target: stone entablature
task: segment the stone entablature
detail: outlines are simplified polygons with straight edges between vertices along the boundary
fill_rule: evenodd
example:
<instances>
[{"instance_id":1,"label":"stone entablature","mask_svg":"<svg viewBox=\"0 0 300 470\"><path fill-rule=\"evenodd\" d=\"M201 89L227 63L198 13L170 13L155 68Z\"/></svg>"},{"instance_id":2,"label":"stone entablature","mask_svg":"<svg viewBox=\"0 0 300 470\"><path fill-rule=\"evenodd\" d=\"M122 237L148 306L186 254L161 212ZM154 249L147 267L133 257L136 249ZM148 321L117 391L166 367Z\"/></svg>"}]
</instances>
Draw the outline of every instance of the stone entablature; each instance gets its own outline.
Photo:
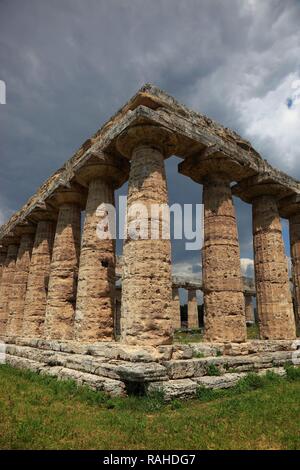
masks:
<instances>
[{"instance_id":1,"label":"stone entablature","mask_svg":"<svg viewBox=\"0 0 300 470\"><path fill-rule=\"evenodd\" d=\"M259 175L264 181L274 183L275 188L281 187L286 196L300 193L300 183L293 178L274 168L260 157L259 153L254 149L249 142L243 139L231 129L225 128L208 117L192 111L158 88L148 83L114 116L97 131L91 138L87 140L75 154L41 186L37 192L0 230L0 242L7 235L22 221L31 217L34 210L45 203L59 186L66 186L75 179L78 172L95 155L102 151L110 153L116 153L115 143L118 136L123 130L140 122L159 125L176 133L178 140L176 155L185 158L191 155L195 155L204 149L209 149L209 153L221 154L226 158L230 158L245 170L245 174Z\"/></svg>"}]
</instances>

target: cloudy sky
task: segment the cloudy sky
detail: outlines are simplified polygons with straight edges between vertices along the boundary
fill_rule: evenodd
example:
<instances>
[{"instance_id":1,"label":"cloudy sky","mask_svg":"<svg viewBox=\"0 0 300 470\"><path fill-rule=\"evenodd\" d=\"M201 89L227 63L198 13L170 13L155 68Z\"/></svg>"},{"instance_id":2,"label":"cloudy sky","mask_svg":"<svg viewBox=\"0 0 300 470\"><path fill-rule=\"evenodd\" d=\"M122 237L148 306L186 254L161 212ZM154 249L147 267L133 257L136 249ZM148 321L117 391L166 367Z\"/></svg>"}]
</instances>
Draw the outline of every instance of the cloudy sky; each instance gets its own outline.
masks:
<instances>
[{"instance_id":1,"label":"cloudy sky","mask_svg":"<svg viewBox=\"0 0 300 470\"><path fill-rule=\"evenodd\" d=\"M0 79L5 81L7 90L7 105L0 104L0 223L21 206L50 174L54 171L125 102L146 82L152 82L192 108L213 118L251 140L255 148L274 165L298 178L300 172L300 0L39 0L0 0ZM201 187L176 173L178 158L172 157L167 163L170 202L195 203L201 200ZM241 246L242 265L245 272L251 272L252 247L251 238L251 207L236 200ZM199 269L199 252L185 252L182 243L178 242L172 247L175 270L188 272ZM288 252L288 231L284 222L284 234Z\"/></svg>"}]
</instances>

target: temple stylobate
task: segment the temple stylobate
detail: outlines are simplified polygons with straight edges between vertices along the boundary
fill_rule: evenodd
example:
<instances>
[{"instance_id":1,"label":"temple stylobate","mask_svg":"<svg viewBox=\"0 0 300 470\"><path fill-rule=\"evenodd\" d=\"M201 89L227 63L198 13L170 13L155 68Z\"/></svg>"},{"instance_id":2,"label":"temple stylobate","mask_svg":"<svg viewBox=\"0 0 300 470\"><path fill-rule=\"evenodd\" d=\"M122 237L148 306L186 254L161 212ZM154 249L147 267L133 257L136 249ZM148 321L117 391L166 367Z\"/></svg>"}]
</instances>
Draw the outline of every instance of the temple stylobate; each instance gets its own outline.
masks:
<instances>
[{"instance_id":1,"label":"temple stylobate","mask_svg":"<svg viewBox=\"0 0 300 470\"><path fill-rule=\"evenodd\" d=\"M296 324L300 317L300 183L267 163L250 144L235 133L204 116L190 110L156 87L147 84L92 137L86 141L70 160L44 183L37 192L0 230L0 336L7 341L11 338L55 340L81 343L112 342L116 341L116 265L115 240L97 236L98 208L106 204L114 205L114 191L128 180L128 205L127 222L139 223L129 209L132 204L141 203L150 208L152 204L169 204L164 160L173 155L180 157L179 172L203 186L204 222L203 266L204 326L205 341L212 343L246 343L246 323L253 314L241 273L240 251L233 194L252 205L256 305L261 340L292 340L296 338ZM125 345L159 346L172 344L174 330L180 327L178 312L179 301L177 288L172 280L171 241L160 231L164 216L160 212L157 216L157 233L151 238L132 238L127 234L123 246L120 342ZM294 290L291 294L287 260L284 249L280 217L289 219ZM195 288L190 287L188 297L191 329L199 326ZM86 216L81 228L82 211Z\"/></svg>"}]
</instances>

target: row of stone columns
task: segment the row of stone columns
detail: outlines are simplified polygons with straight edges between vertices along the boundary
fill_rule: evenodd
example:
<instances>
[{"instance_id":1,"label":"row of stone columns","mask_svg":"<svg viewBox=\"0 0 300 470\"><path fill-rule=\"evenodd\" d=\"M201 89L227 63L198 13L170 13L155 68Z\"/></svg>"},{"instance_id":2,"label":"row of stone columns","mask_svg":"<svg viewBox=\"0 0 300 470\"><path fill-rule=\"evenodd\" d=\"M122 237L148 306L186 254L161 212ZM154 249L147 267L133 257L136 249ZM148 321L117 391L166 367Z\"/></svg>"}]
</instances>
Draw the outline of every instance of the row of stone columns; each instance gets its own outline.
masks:
<instances>
[{"instance_id":1,"label":"row of stone columns","mask_svg":"<svg viewBox=\"0 0 300 470\"><path fill-rule=\"evenodd\" d=\"M240 260L240 254L236 219L232 196L232 182L242 180L235 188L235 194L252 203L253 213L253 234L255 275L258 318L261 339L292 339L296 337L296 330L289 281L287 260L285 256L281 224L276 198L278 187L271 185L262 185L260 181L250 176L245 175L246 170L216 149L212 148L186 160L179 165L180 172L203 184L204 222L203 266L203 283L205 314L205 336L208 341L243 342L246 338L246 322L250 315L250 302L244 299ZM291 238L295 285L297 290L297 280L299 265L297 254L300 246L299 227L291 218Z\"/></svg>"},{"instance_id":2,"label":"row of stone columns","mask_svg":"<svg viewBox=\"0 0 300 470\"><path fill-rule=\"evenodd\" d=\"M32 225L20 227L15 239L9 241L2 273L0 292L0 333L28 336L42 336L49 339L88 341L109 341L113 339L115 284L115 242L111 238L99 237L97 230L98 219L106 215L104 203L114 204L114 190L127 179L129 168L128 160L131 160L128 190L128 206L142 202L149 210L152 204L168 204L164 159L174 153L177 143L176 136L166 129L151 125L140 125L125 130L118 138L114 157L101 153L94 155L76 174L77 183L56 190L48 202L55 211L55 225L52 212L50 218L46 208L37 214L33 232ZM236 218L232 195L231 182L241 180L245 170L217 153L205 153L186 159L180 166L180 171L203 185L204 221L203 280L206 339L210 341L241 342L246 340L246 312L240 263L240 254ZM128 232L124 240L123 259L121 341L130 344L167 344L172 343L174 307L178 300L172 291L170 241L161 230L166 221L161 209L156 216L153 239L153 217L147 216L146 225L152 232L152 238L132 238ZM290 339L296 336L279 213L274 195L245 191L252 186L249 182L240 185L241 193L252 202L254 250L258 314L261 339ZM297 218L291 218L291 239L296 289L299 293L299 222ZM195 294L190 290L188 302L191 319L190 326L198 324L197 302ZM138 214L127 212L127 227L142 224ZM81 212L84 208L86 213L81 242Z\"/></svg>"}]
</instances>

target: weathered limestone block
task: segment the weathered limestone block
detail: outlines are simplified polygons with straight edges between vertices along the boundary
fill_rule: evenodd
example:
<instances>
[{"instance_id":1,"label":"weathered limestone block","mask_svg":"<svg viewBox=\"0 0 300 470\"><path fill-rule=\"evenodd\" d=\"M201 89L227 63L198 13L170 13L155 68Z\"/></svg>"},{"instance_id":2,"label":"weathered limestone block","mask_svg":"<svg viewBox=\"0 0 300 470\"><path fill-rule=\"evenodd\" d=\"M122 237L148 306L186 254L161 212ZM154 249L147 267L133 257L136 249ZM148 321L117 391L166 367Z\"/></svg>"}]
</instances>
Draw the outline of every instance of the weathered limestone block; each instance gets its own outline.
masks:
<instances>
[{"instance_id":1,"label":"weathered limestone block","mask_svg":"<svg viewBox=\"0 0 300 470\"><path fill-rule=\"evenodd\" d=\"M44 335L46 339L60 339L65 340L72 339L74 334L74 322L76 298L80 245L81 205L82 198L79 192L69 192L57 194L57 202L59 206L59 211L54 241L50 272L44 331Z\"/></svg>"},{"instance_id":2,"label":"weathered limestone block","mask_svg":"<svg viewBox=\"0 0 300 470\"><path fill-rule=\"evenodd\" d=\"M195 289L189 289L188 292L188 307L187 305L188 313L188 328L191 329L195 329L199 328L198 311L198 304L197 300L196 291Z\"/></svg>"},{"instance_id":3,"label":"weathered limestone block","mask_svg":"<svg viewBox=\"0 0 300 470\"><path fill-rule=\"evenodd\" d=\"M103 391L111 396L115 396L122 397L126 396L125 384L120 381L94 375L93 374L85 373L62 367L57 366L55 367L45 367L40 371L41 375L50 375L56 377L60 380L72 380L76 382L80 386L86 386L94 390L99 391Z\"/></svg>"},{"instance_id":4,"label":"weathered limestone block","mask_svg":"<svg viewBox=\"0 0 300 470\"><path fill-rule=\"evenodd\" d=\"M270 195L256 197L253 201L253 221L254 255L255 273L257 300L257 306L261 339L292 339L296 337L295 325L292 302L289 281L287 260L285 255L281 223L275 198Z\"/></svg>"},{"instance_id":5,"label":"weathered limestone block","mask_svg":"<svg viewBox=\"0 0 300 470\"><path fill-rule=\"evenodd\" d=\"M252 295L247 295L246 293L245 298L245 311L246 321L248 324L252 324L255 323L254 310L252 298Z\"/></svg>"},{"instance_id":6,"label":"weathered limestone block","mask_svg":"<svg viewBox=\"0 0 300 470\"><path fill-rule=\"evenodd\" d=\"M87 166L83 168L79 174L79 178L89 186L81 248L78 282L75 321L75 338L80 341L114 341L115 282L115 255L114 216L110 212L110 207L114 207L114 190L121 186L127 178L129 167L128 160L114 158L110 155L100 154L98 158L94 156Z\"/></svg>"},{"instance_id":7,"label":"weathered limestone block","mask_svg":"<svg viewBox=\"0 0 300 470\"><path fill-rule=\"evenodd\" d=\"M188 399L194 397L196 394L198 386L195 382L189 379L180 379L176 380L171 380L164 382L151 382L147 387L147 394L150 395L157 392L161 392L165 401L170 401L173 399Z\"/></svg>"},{"instance_id":8,"label":"weathered limestone block","mask_svg":"<svg viewBox=\"0 0 300 470\"><path fill-rule=\"evenodd\" d=\"M27 285L27 290L25 298L24 316L23 321L22 335L27 338L34 337L40 338L43 334L46 308L50 266L53 244L55 229L54 221L46 220L40 220L37 225L35 238L32 253Z\"/></svg>"},{"instance_id":9,"label":"weathered limestone block","mask_svg":"<svg viewBox=\"0 0 300 470\"><path fill-rule=\"evenodd\" d=\"M246 337L245 309L240 262L240 254L235 212L230 185L230 178L224 174L217 173L205 178L203 189L204 216L203 274L205 315L205 335L207 341L241 342L245 341Z\"/></svg>"},{"instance_id":10,"label":"weathered limestone block","mask_svg":"<svg viewBox=\"0 0 300 470\"><path fill-rule=\"evenodd\" d=\"M2 276L0 288L0 335L4 335L6 331L6 327L9 310L9 303L11 296L15 271L17 255L18 253L18 245L14 244L10 244L8 247L6 259L2 269Z\"/></svg>"},{"instance_id":11,"label":"weathered limestone block","mask_svg":"<svg viewBox=\"0 0 300 470\"><path fill-rule=\"evenodd\" d=\"M147 344L151 345L168 344L172 343L172 323L173 319L172 302L171 260L171 250L169 236L169 222L163 211L159 210L153 219L154 227L150 223L152 204L168 206L167 185L164 164L164 158L172 153L176 141L174 136L165 129L152 126L139 126L125 130L118 140L118 148L123 154L131 159L131 166L128 191L127 224L128 232L124 243L123 258L121 341L130 344ZM140 232L131 232L138 227ZM155 238L150 234L153 228Z\"/></svg>"},{"instance_id":12,"label":"weathered limestone block","mask_svg":"<svg viewBox=\"0 0 300 470\"><path fill-rule=\"evenodd\" d=\"M294 297L296 320L297 323L300 327L300 214L294 214L289 218L290 238L291 253L292 267L293 280L294 290Z\"/></svg>"},{"instance_id":13,"label":"weathered limestone block","mask_svg":"<svg viewBox=\"0 0 300 470\"><path fill-rule=\"evenodd\" d=\"M215 343L211 344L207 343L192 343L188 346L192 349L193 356L198 355L203 355L203 357L205 357L220 356L224 354L224 351L227 345L228 344L224 345L223 343ZM237 343L231 343L233 344L237 344L238 346L242 346L241 344ZM174 355L172 358L175 359ZM230 343L228 343L229 347Z\"/></svg>"},{"instance_id":14,"label":"weathered limestone block","mask_svg":"<svg viewBox=\"0 0 300 470\"><path fill-rule=\"evenodd\" d=\"M31 256L34 238L33 234L36 228L27 226L29 227L22 229L24 233L21 237L16 263L12 289L8 309L8 315L6 331L6 335L14 335L18 336L22 333L23 319L28 276L30 265Z\"/></svg>"},{"instance_id":15,"label":"weathered limestone block","mask_svg":"<svg viewBox=\"0 0 300 470\"><path fill-rule=\"evenodd\" d=\"M179 291L177 287L173 287L172 290L172 301L173 321L173 329L176 330L181 328L181 315L180 304Z\"/></svg>"},{"instance_id":16,"label":"weathered limestone block","mask_svg":"<svg viewBox=\"0 0 300 470\"><path fill-rule=\"evenodd\" d=\"M30 370L34 372L40 373L40 372L44 366L44 364L40 362L35 361L25 358L11 355L7 355L6 358L6 364L7 364L18 369L25 370Z\"/></svg>"},{"instance_id":17,"label":"weathered limestone block","mask_svg":"<svg viewBox=\"0 0 300 470\"><path fill-rule=\"evenodd\" d=\"M240 380L246 376L246 373L229 373L219 376L210 376L198 377L194 379L197 384L202 387L209 389L221 389L230 388L236 385Z\"/></svg>"},{"instance_id":18,"label":"weathered limestone block","mask_svg":"<svg viewBox=\"0 0 300 470\"><path fill-rule=\"evenodd\" d=\"M192 347L190 346L192 345L178 344L173 344L172 352L172 356L168 359L180 360L178 359L191 359L193 356L194 352Z\"/></svg>"}]
</instances>

